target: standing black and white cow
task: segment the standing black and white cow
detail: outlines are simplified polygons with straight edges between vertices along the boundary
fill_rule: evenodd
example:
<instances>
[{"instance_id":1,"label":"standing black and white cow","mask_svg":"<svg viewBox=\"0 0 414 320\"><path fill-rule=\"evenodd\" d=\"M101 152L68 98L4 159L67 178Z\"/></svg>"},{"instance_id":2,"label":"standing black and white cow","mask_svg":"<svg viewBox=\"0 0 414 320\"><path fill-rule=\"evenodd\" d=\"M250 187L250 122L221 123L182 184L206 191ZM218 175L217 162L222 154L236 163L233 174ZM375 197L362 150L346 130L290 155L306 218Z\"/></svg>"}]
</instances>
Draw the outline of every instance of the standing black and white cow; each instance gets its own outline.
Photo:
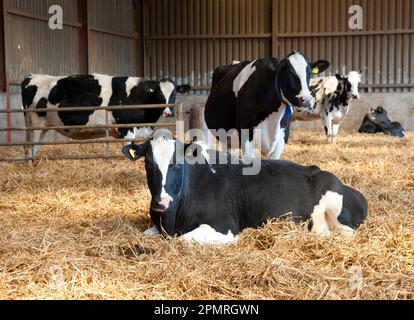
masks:
<instances>
[{"instance_id":1,"label":"standing black and white cow","mask_svg":"<svg viewBox=\"0 0 414 320\"><path fill-rule=\"evenodd\" d=\"M361 193L343 184L333 174L323 171L316 166L306 167L289 162L269 160L262 162L260 174L253 176L243 175L244 164L212 164L206 159L195 164L193 157L200 156L170 136L156 134L154 139L140 145L132 144L123 148L123 153L131 160L137 160L141 157L145 157L145 165L148 185L151 193L150 214L155 226L145 233L152 235L161 231L164 235L179 236L186 240L202 243L231 243L237 240L237 236L246 228L256 228L273 218L284 218L288 212L294 221L299 222L311 220L310 229L318 234L325 234L335 230L351 233L363 222L367 215L367 202ZM203 152L199 153L205 157L210 157ZM185 156L180 157L180 149Z\"/></svg>"},{"instance_id":2,"label":"standing black and white cow","mask_svg":"<svg viewBox=\"0 0 414 320\"><path fill-rule=\"evenodd\" d=\"M31 75L22 82L22 92L23 108L36 108L39 112L25 114L26 127L30 127L100 125L105 125L105 110L64 112L47 112L47 108L66 108L88 106L111 106L153 104L173 104L176 100L176 92L185 93L191 88L187 85L177 87L169 78L158 81L148 81L135 77L117 77L97 74L60 77L45 75ZM163 114L168 116L172 113L170 109L162 108L152 109L116 110L108 112L108 124L156 123ZM106 129L68 129L58 130L59 133L67 137L79 140L105 137ZM109 136L116 138L148 138L153 128L119 128L109 130ZM38 131L27 131L27 142L43 142L48 130ZM26 148L26 155L34 157L39 148L38 144L33 148Z\"/></svg>"},{"instance_id":3,"label":"standing black and white cow","mask_svg":"<svg viewBox=\"0 0 414 320\"><path fill-rule=\"evenodd\" d=\"M335 76L320 78L311 80L311 89L316 98L316 103L313 109L308 109L296 107L292 121L313 121L318 119L322 119L326 134L330 142L335 142L340 126L349 112L352 101L360 98L358 90L359 84L361 81L361 74L355 71L350 71L347 76L342 76L338 74Z\"/></svg>"},{"instance_id":4,"label":"standing black and white cow","mask_svg":"<svg viewBox=\"0 0 414 320\"><path fill-rule=\"evenodd\" d=\"M260 148L263 154L272 159L280 159L285 143L285 127L281 123L287 105L298 106L309 109L314 107L315 100L311 93L309 85L313 69L315 74L325 71L329 66L329 62L321 60L311 64L300 52L294 52L282 61L274 58L259 59L253 61L235 62L231 65L218 67L213 74L212 87L205 108L205 120L207 128L211 130L224 130L228 132L232 130L237 130L241 147L245 156L251 159L254 155L254 148ZM260 129L260 145L253 145L255 129ZM248 129L247 137L243 138L241 132Z\"/></svg>"}]
</instances>

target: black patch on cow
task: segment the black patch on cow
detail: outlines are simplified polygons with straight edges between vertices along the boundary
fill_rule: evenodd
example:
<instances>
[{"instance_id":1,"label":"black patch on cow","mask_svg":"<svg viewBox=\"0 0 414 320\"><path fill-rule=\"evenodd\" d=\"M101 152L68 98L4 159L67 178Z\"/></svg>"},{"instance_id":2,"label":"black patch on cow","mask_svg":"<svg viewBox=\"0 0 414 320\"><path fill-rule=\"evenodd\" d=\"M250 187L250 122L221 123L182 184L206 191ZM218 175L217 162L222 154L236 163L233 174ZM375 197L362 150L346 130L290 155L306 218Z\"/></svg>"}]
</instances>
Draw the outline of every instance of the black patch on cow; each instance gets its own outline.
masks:
<instances>
[{"instance_id":1,"label":"black patch on cow","mask_svg":"<svg viewBox=\"0 0 414 320\"><path fill-rule=\"evenodd\" d=\"M27 78L22 82L21 86L22 94L22 98L23 106L25 109L29 108L32 104L35 97L38 89L37 86L28 86L31 80L31 78Z\"/></svg>"},{"instance_id":2,"label":"black patch on cow","mask_svg":"<svg viewBox=\"0 0 414 320\"><path fill-rule=\"evenodd\" d=\"M324 127L326 135L328 134L328 128L326 126Z\"/></svg>"},{"instance_id":3,"label":"black patch on cow","mask_svg":"<svg viewBox=\"0 0 414 320\"><path fill-rule=\"evenodd\" d=\"M48 100L45 98L41 98L37 104L36 108L39 109L45 109L47 108ZM45 117L47 114L47 112L37 112L37 115L40 117Z\"/></svg>"},{"instance_id":4,"label":"black patch on cow","mask_svg":"<svg viewBox=\"0 0 414 320\"><path fill-rule=\"evenodd\" d=\"M84 76L80 75L81 76L72 76L59 80L56 85L51 91L49 97L49 102L55 105L59 104L59 108L66 108L88 106L100 106L103 100L99 97L101 93L101 87L98 80L97 80L91 75ZM94 111L90 111L58 112L59 117L64 124L65 125L86 125L89 120L89 116L95 112Z\"/></svg>"},{"instance_id":5,"label":"black patch on cow","mask_svg":"<svg viewBox=\"0 0 414 320\"><path fill-rule=\"evenodd\" d=\"M142 81L132 88L129 96L127 96L126 87L126 83L129 77L113 77L112 84L113 93L109 103L110 106L129 105L156 104L163 104L167 103L161 90L159 81ZM123 110L114 110L112 113L117 124L150 123L154 123L158 121L165 108L161 107L162 108ZM125 128L119 128L118 132L121 138L125 137L131 129ZM171 95L169 103L175 103L176 91L174 90ZM163 81L169 81L171 80L164 79Z\"/></svg>"}]
</instances>

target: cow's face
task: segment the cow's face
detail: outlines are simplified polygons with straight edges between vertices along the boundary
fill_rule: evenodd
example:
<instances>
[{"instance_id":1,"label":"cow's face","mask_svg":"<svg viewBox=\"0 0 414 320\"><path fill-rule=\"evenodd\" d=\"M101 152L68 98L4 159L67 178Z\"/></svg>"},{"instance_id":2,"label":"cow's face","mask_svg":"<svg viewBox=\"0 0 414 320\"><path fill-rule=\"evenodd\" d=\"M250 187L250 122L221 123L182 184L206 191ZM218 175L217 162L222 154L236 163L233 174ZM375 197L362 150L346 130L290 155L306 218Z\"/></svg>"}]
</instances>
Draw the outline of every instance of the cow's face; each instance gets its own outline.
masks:
<instances>
[{"instance_id":1,"label":"cow's face","mask_svg":"<svg viewBox=\"0 0 414 320\"><path fill-rule=\"evenodd\" d=\"M165 212L177 201L182 181L182 166L174 164L176 148L176 141L172 136L161 135L141 145L132 144L123 148L123 152L126 157L133 161L137 160L142 157L145 157L145 163L148 185L152 195L151 210L160 213Z\"/></svg>"},{"instance_id":2,"label":"cow's face","mask_svg":"<svg viewBox=\"0 0 414 320\"><path fill-rule=\"evenodd\" d=\"M379 106L375 109L371 109L371 113L370 115L373 120L380 122L390 122L390 120L388 117L388 112L381 106Z\"/></svg>"},{"instance_id":3,"label":"cow's face","mask_svg":"<svg viewBox=\"0 0 414 320\"><path fill-rule=\"evenodd\" d=\"M161 92L167 104L175 104L176 102L177 92L183 94L188 92L192 89L190 85L185 85L177 86L169 79L164 79L160 81L160 86ZM165 108L163 115L167 117L171 117L174 116L174 112L169 108Z\"/></svg>"},{"instance_id":4,"label":"cow's face","mask_svg":"<svg viewBox=\"0 0 414 320\"><path fill-rule=\"evenodd\" d=\"M361 84L362 78L361 74L355 71L351 71L346 78L348 78L347 79L351 85L351 88L349 94L352 99L359 99L360 97L358 90L360 82Z\"/></svg>"},{"instance_id":5,"label":"cow's face","mask_svg":"<svg viewBox=\"0 0 414 320\"><path fill-rule=\"evenodd\" d=\"M314 63L310 63L300 52L294 52L282 61L282 75L280 81L281 92L285 102L293 106L304 108L313 108L315 104L315 99L312 95L310 89L309 84L312 74L319 74L329 68L330 63L324 60L320 60Z\"/></svg>"}]
</instances>

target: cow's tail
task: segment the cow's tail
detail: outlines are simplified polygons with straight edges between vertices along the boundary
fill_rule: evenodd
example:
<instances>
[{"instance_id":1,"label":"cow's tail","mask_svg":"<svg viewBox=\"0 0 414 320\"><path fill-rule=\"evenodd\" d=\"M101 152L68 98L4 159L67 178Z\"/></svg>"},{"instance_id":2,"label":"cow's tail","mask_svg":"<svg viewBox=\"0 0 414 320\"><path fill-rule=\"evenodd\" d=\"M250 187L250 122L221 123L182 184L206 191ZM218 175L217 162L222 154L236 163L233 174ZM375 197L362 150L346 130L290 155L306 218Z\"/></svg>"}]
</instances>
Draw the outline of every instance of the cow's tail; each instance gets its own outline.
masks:
<instances>
[{"instance_id":1,"label":"cow's tail","mask_svg":"<svg viewBox=\"0 0 414 320\"><path fill-rule=\"evenodd\" d=\"M328 234L334 231L338 231L344 233L349 234L353 233L353 229L347 226L340 223L338 219L342 211L343 207L343 196L335 192L329 191L324 195L323 195L318 205L315 206L312 215L311 214L313 224L312 231L320 235Z\"/></svg>"}]
</instances>

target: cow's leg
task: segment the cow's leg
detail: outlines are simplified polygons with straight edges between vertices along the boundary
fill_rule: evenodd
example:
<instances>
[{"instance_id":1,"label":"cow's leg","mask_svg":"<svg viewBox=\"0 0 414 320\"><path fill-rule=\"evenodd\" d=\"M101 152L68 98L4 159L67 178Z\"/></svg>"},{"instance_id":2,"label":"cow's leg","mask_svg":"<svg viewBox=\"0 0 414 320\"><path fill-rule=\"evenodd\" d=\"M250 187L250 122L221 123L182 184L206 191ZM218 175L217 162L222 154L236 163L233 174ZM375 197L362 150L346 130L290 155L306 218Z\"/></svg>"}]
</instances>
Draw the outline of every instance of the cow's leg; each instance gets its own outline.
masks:
<instances>
[{"instance_id":1,"label":"cow's leg","mask_svg":"<svg viewBox=\"0 0 414 320\"><path fill-rule=\"evenodd\" d=\"M160 234L160 232L158 228L154 224L154 226L146 230L144 233L146 236L154 236Z\"/></svg>"},{"instance_id":2,"label":"cow's leg","mask_svg":"<svg viewBox=\"0 0 414 320\"><path fill-rule=\"evenodd\" d=\"M289 122L287 122L282 125L282 121L284 117L286 110L286 106L270 117L268 122L275 122L264 126L262 130L264 129L263 135L263 141L272 140L271 146L267 152L267 157L272 160L279 160L284 150L286 142L285 138L287 133L285 131L287 127L286 124Z\"/></svg>"},{"instance_id":3,"label":"cow's leg","mask_svg":"<svg viewBox=\"0 0 414 320\"><path fill-rule=\"evenodd\" d=\"M312 231L319 235L326 235L330 234L333 230L338 230L342 233L347 234L353 234L354 230L346 225L342 225L338 220L343 208L343 196L335 192L329 191L324 195L323 195L318 205L315 206L313 212L311 216L313 224Z\"/></svg>"},{"instance_id":4,"label":"cow's leg","mask_svg":"<svg viewBox=\"0 0 414 320\"><path fill-rule=\"evenodd\" d=\"M36 142L43 143L44 140L48 132L47 130L35 130L33 136L33 141ZM32 148L32 152L33 158L35 157L41 146L42 145L33 145Z\"/></svg>"},{"instance_id":5,"label":"cow's leg","mask_svg":"<svg viewBox=\"0 0 414 320\"><path fill-rule=\"evenodd\" d=\"M240 130L239 131L239 136L242 153L242 156L244 161L249 161L255 158L254 149L254 130L252 129L242 129Z\"/></svg>"},{"instance_id":6,"label":"cow's leg","mask_svg":"<svg viewBox=\"0 0 414 320\"><path fill-rule=\"evenodd\" d=\"M26 143L33 143L33 130L31 130L30 129L33 125L32 124L31 117L31 113L25 113L24 115L25 119L25 123L26 129L29 129L29 130L26 130ZM28 145L24 146L25 157L27 158L31 158L32 156L32 147L31 145ZM31 162L30 159L29 162Z\"/></svg>"},{"instance_id":7,"label":"cow's leg","mask_svg":"<svg viewBox=\"0 0 414 320\"><path fill-rule=\"evenodd\" d=\"M231 244L237 242L238 237L233 235L231 231L228 232L227 235L216 231L211 226L207 225L201 225L198 228L180 237L180 239L190 242L195 242L201 244Z\"/></svg>"},{"instance_id":8,"label":"cow's leg","mask_svg":"<svg viewBox=\"0 0 414 320\"><path fill-rule=\"evenodd\" d=\"M333 128L332 113L328 112L328 114L326 115L324 115L324 123L327 136L328 140L328 142L332 142L333 134Z\"/></svg>"},{"instance_id":9,"label":"cow's leg","mask_svg":"<svg viewBox=\"0 0 414 320\"><path fill-rule=\"evenodd\" d=\"M333 124L332 127L332 142L335 143L336 143L336 138L338 134L341 123L337 123L339 124Z\"/></svg>"}]
</instances>

